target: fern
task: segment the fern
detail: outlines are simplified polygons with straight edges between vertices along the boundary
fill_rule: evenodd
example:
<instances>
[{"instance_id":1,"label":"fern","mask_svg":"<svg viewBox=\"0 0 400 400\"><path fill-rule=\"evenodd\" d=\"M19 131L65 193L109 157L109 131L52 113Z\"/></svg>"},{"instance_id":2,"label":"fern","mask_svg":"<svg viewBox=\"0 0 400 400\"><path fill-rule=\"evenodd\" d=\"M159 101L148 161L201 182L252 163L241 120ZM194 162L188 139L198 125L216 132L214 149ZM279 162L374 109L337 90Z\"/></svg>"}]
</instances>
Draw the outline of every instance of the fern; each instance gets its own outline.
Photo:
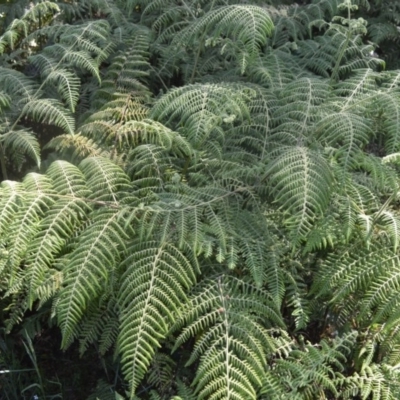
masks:
<instances>
[{"instance_id":1,"label":"fern","mask_svg":"<svg viewBox=\"0 0 400 400\"><path fill-rule=\"evenodd\" d=\"M20 323L38 346L50 327L61 329L61 348L75 358L73 342L78 342L80 356L92 359L97 353L105 370L95 369L97 388L85 388L91 399L273 399L354 398L395 399L399 397L397 365L400 361L398 255L400 232L398 207L399 95L400 74L391 68L398 43L399 6L391 2L319 0L308 4L227 0L134 0L22 1L1 5L0 36L0 168L5 181L0 184L0 283L3 324L13 339Z\"/></svg>"},{"instance_id":2,"label":"fern","mask_svg":"<svg viewBox=\"0 0 400 400\"><path fill-rule=\"evenodd\" d=\"M172 244L151 242L133 242L129 250L129 255L123 263L124 273L122 277L122 284L118 296L120 300L121 314L121 325L118 337L118 351L122 353L122 365L123 371L130 383L130 395L132 398L139 383L145 374L153 356L155 348L160 346L160 341L165 338L172 323L176 321L179 304L186 302L186 291L194 284L198 267L193 257L188 258Z\"/></svg>"},{"instance_id":3,"label":"fern","mask_svg":"<svg viewBox=\"0 0 400 400\"><path fill-rule=\"evenodd\" d=\"M256 399L257 387L260 387L265 370L265 355L274 353L277 349L278 343L268 331L268 321L265 327L261 322L260 317L265 318L278 325L282 325L280 318L269 301L265 293L251 285L228 277L220 276L204 284L202 290L195 294L174 328L187 325L178 338L175 349L191 337L201 335L187 364L190 365L200 358L200 362L194 382L196 389L197 398L243 398ZM249 306L252 311L250 315L247 311Z\"/></svg>"},{"instance_id":4,"label":"fern","mask_svg":"<svg viewBox=\"0 0 400 400\"><path fill-rule=\"evenodd\" d=\"M272 162L267 171L267 175L271 180L271 193L278 202L285 208L293 213L287 222L293 233L293 243L297 242L306 236L310 229L312 222L317 216L322 214L329 201L332 176L328 165L324 159L317 153L309 150L303 147L289 148L278 158Z\"/></svg>"},{"instance_id":5,"label":"fern","mask_svg":"<svg viewBox=\"0 0 400 400\"><path fill-rule=\"evenodd\" d=\"M357 334L353 332L342 338L334 339L331 343L322 339L317 347L310 344L303 344L303 349L294 349L286 360L278 360L276 370L271 371L272 376L276 374L279 378L282 386L286 387L286 393L293 398L304 399L316 394L321 398L327 398L324 394L329 393L339 399L340 394L339 390L340 382L344 369L343 365L346 361L347 356L351 353L351 349L354 345ZM266 386L265 389L268 392L273 388Z\"/></svg>"}]
</instances>

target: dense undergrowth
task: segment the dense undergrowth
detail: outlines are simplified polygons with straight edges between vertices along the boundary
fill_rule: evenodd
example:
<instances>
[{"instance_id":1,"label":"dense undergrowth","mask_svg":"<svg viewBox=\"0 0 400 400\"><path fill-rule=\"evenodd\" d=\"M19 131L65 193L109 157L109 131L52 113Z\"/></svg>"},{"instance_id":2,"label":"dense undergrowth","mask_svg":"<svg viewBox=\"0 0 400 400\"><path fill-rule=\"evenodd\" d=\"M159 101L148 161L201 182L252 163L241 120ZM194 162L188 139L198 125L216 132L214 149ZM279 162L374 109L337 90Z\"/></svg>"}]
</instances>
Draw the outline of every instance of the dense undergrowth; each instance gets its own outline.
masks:
<instances>
[{"instance_id":1,"label":"dense undergrowth","mask_svg":"<svg viewBox=\"0 0 400 400\"><path fill-rule=\"evenodd\" d=\"M161 400L399 399L400 336L399 332L400 244L399 184L400 130L399 3L391 1L320 0L310 3L218 0L92 0L18 1L1 3L0 70L0 272L1 311L0 352L0 399L119 399Z\"/></svg>"}]
</instances>

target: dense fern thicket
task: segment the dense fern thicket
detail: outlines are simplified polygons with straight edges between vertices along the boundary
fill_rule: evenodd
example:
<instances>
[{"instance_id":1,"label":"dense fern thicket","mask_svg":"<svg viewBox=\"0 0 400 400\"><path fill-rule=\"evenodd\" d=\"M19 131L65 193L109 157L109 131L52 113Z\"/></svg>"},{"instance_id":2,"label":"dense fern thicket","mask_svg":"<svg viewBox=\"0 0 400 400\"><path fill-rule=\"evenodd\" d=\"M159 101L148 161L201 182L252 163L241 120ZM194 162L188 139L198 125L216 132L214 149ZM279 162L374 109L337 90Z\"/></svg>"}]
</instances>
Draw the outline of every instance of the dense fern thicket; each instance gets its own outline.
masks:
<instances>
[{"instance_id":1,"label":"dense fern thicket","mask_svg":"<svg viewBox=\"0 0 400 400\"><path fill-rule=\"evenodd\" d=\"M1 333L0 338L0 399L30 398L163 400L400 399L400 196L400 75L398 53L400 4L395 1L318 0L308 3L224 0L82 0L32 1L19 0L1 5L0 68L0 250Z\"/></svg>"}]
</instances>

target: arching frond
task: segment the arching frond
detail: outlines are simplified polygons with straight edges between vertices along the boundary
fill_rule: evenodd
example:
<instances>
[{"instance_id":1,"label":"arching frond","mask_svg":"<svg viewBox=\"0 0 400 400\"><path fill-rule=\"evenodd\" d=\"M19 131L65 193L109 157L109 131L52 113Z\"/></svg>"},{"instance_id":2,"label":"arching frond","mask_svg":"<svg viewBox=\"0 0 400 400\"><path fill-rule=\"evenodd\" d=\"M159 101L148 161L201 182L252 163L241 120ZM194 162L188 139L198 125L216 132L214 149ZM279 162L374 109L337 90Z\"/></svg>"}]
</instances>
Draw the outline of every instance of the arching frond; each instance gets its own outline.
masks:
<instances>
[{"instance_id":1,"label":"arching frond","mask_svg":"<svg viewBox=\"0 0 400 400\"><path fill-rule=\"evenodd\" d=\"M113 202L117 205L119 200L123 198L125 190L126 190L129 182L129 179L122 169L106 158L100 157L90 157L92 158L87 158L81 162L79 166L86 178L88 187L91 191L90 198L96 201L109 201Z\"/></svg>"},{"instance_id":2,"label":"arching frond","mask_svg":"<svg viewBox=\"0 0 400 400\"><path fill-rule=\"evenodd\" d=\"M196 387L196 394L198 399L213 399L238 398L257 399L257 389L261 386L266 368L265 357L274 353L279 345L268 328L270 323L282 326L280 318L269 299L266 293L250 284L229 277L219 276L203 284L191 298L173 329L184 328L175 345L175 350L192 336L198 336L193 352L187 363L188 366L199 360L199 366L193 383ZM246 312L250 301L252 313Z\"/></svg>"},{"instance_id":3,"label":"arching frond","mask_svg":"<svg viewBox=\"0 0 400 400\"><path fill-rule=\"evenodd\" d=\"M86 158L91 157L104 157L108 155L108 152L100 147L94 140L90 139L79 134L72 135L68 134L60 135L55 137L46 145L44 149L53 149L59 154L69 160L73 162L79 162Z\"/></svg>"},{"instance_id":4,"label":"arching frond","mask_svg":"<svg viewBox=\"0 0 400 400\"><path fill-rule=\"evenodd\" d=\"M131 245L128 255L123 264L124 272L122 279L122 284L118 295L120 306L122 311L120 317L121 325L118 337L118 350L122 358L122 369L130 384L130 394L132 398L139 383L147 370L156 349L160 345L160 341L165 338L171 325L177 319L178 310L187 300L186 292L194 284L198 267L193 257L189 254L189 258L172 244L152 241L146 242L135 241Z\"/></svg>"},{"instance_id":5,"label":"arching frond","mask_svg":"<svg viewBox=\"0 0 400 400\"><path fill-rule=\"evenodd\" d=\"M209 140L216 141L223 139L223 133L221 129L222 124L228 124L234 121L241 121L248 117L249 113L247 102L252 98L252 90L242 86L237 87L230 85L214 85L210 84L202 85L199 84L195 85L190 85L172 90L158 101L153 107L151 117L157 120L166 121L167 125L177 124L184 127L183 134L196 149L199 148Z\"/></svg>"},{"instance_id":6,"label":"arching frond","mask_svg":"<svg viewBox=\"0 0 400 400\"><path fill-rule=\"evenodd\" d=\"M73 118L67 110L63 108L63 105L55 100L45 99L35 99L26 104L23 109L21 114L24 116L27 116L39 122L43 122L48 124L52 124L58 126L64 130L68 133L73 134L75 130L75 122Z\"/></svg>"},{"instance_id":7,"label":"arching frond","mask_svg":"<svg viewBox=\"0 0 400 400\"><path fill-rule=\"evenodd\" d=\"M310 229L312 223L317 217L323 213L328 204L330 199L330 195L332 176L329 166L321 155L306 148L300 147L288 148L275 160L268 166L266 175L270 180L271 193L275 200L286 211L290 213L287 223L292 232L294 244L306 236Z\"/></svg>"},{"instance_id":8,"label":"arching frond","mask_svg":"<svg viewBox=\"0 0 400 400\"><path fill-rule=\"evenodd\" d=\"M176 34L172 41L172 48L183 46L190 46L197 42L200 36L204 34L208 36L206 45L213 45L220 44L223 46L231 47L235 49L242 73L245 71L248 63L256 58L273 29L273 23L267 11L260 7L246 4L242 5L237 4L228 6L216 8L202 16ZM221 35L228 39L221 40Z\"/></svg>"},{"instance_id":9,"label":"arching frond","mask_svg":"<svg viewBox=\"0 0 400 400\"><path fill-rule=\"evenodd\" d=\"M79 235L81 244L66 259L62 268L64 276L63 289L59 292L56 304L57 319L63 336L62 347L67 348L78 334L77 326L89 302L97 298L108 282L110 275L120 260L120 255L125 246L123 239L126 235L119 221L120 213L114 210L102 210L92 215L90 223ZM82 246L82 240L86 244Z\"/></svg>"},{"instance_id":10,"label":"arching frond","mask_svg":"<svg viewBox=\"0 0 400 400\"><path fill-rule=\"evenodd\" d=\"M36 165L40 166L41 161L40 156L40 147L37 138L33 135L31 131L27 129L20 129L7 132L1 137L5 150L10 158L20 168L24 159L24 156L27 156L34 160Z\"/></svg>"}]
</instances>

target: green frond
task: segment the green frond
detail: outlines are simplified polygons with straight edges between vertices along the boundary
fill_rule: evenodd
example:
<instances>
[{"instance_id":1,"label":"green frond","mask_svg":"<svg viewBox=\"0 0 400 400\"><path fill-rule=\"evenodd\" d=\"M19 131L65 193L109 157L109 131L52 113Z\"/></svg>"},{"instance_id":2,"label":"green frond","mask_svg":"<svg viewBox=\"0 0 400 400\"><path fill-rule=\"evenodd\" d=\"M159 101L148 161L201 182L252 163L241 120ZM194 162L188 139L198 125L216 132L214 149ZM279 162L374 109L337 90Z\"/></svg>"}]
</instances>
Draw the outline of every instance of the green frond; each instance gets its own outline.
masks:
<instances>
[{"instance_id":1,"label":"green frond","mask_svg":"<svg viewBox=\"0 0 400 400\"><path fill-rule=\"evenodd\" d=\"M362 371L342 380L343 384L349 386L348 393L353 396L358 394L360 396L364 399L371 397L377 400L393 400L397 399L400 393L400 388L398 382L398 371L385 365L372 364L372 365L365 368Z\"/></svg>"},{"instance_id":2,"label":"green frond","mask_svg":"<svg viewBox=\"0 0 400 400\"><path fill-rule=\"evenodd\" d=\"M55 137L48 142L44 148L45 149L54 149L56 152L72 162L79 162L86 158L95 157L106 157L108 154L108 152L100 147L94 140L81 135L82 134L69 135L71 134L63 134Z\"/></svg>"},{"instance_id":3,"label":"green frond","mask_svg":"<svg viewBox=\"0 0 400 400\"><path fill-rule=\"evenodd\" d=\"M56 2L46 1L42 1L35 4L32 4L20 19L14 19L10 25L8 26L0 37L0 54L5 53L8 49L13 50L18 43L25 37L29 35L39 22L41 20L51 22L56 14L59 13L60 9Z\"/></svg>"},{"instance_id":4,"label":"green frond","mask_svg":"<svg viewBox=\"0 0 400 400\"><path fill-rule=\"evenodd\" d=\"M256 58L262 47L266 42L273 29L273 23L266 9L256 6L244 4L244 5L235 4L216 8L202 16L176 34L173 39L171 44L172 48L184 46L187 47L194 45L198 40L201 35L208 37L206 41L206 45L214 46L221 43L223 46L232 47L239 53L236 55L241 61L241 72L244 72L248 63ZM220 40L221 35L230 40Z\"/></svg>"},{"instance_id":5,"label":"green frond","mask_svg":"<svg viewBox=\"0 0 400 400\"><path fill-rule=\"evenodd\" d=\"M73 197L78 196L82 197L86 197L90 195L90 192L86 185L85 177L79 169L71 164L67 162L63 161L55 161L50 167L47 172L48 175L53 178L54 183L54 187L59 195L69 195Z\"/></svg>"},{"instance_id":6,"label":"green frond","mask_svg":"<svg viewBox=\"0 0 400 400\"><path fill-rule=\"evenodd\" d=\"M120 317L120 329L118 337L117 351L121 355L122 371L130 383L130 397L132 397L150 364L156 349L167 334L171 325L180 313L179 309L187 300L186 292L195 283L198 267L194 257L189 253L189 258L173 245L165 242L161 243L153 241L145 242L135 241L129 246L127 255L122 265L124 272L118 297L121 310Z\"/></svg>"},{"instance_id":7,"label":"green frond","mask_svg":"<svg viewBox=\"0 0 400 400\"><path fill-rule=\"evenodd\" d=\"M57 256L62 250L66 242L81 223L81 216L86 214L88 207L80 198L73 198L68 199L62 198L56 201L46 213L45 218L41 221L37 234L32 238L28 248L25 262L28 268L24 278L28 281L29 293L29 304L32 308L33 301L37 298L43 298L47 288L44 283L47 277L47 273L50 266L54 263Z\"/></svg>"},{"instance_id":8,"label":"green frond","mask_svg":"<svg viewBox=\"0 0 400 400\"><path fill-rule=\"evenodd\" d=\"M69 108L71 112L74 112L77 103L79 99L80 81L76 75L66 70L58 69L55 71L51 71L47 76L45 80L45 84L56 86L61 98L66 104Z\"/></svg>"},{"instance_id":9,"label":"green frond","mask_svg":"<svg viewBox=\"0 0 400 400\"><path fill-rule=\"evenodd\" d=\"M187 400L196 400L195 394L194 394L193 390L186 385L181 381L179 381L181 380L177 381L178 393L178 397L179 395L182 400L184 399ZM178 400L179 400L179 398L175 399Z\"/></svg>"},{"instance_id":10,"label":"green frond","mask_svg":"<svg viewBox=\"0 0 400 400\"><path fill-rule=\"evenodd\" d=\"M396 152L400 149L400 131L399 126L400 120L399 93L394 91L390 84L386 84L388 87L386 93L372 93L368 98L369 107L367 110L370 115L375 118L378 124L380 124L379 128L384 132L384 145L385 149L388 154Z\"/></svg>"},{"instance_id":11,"label":"green frond","mask_svg":"<svg viewBox=\"0 0 400 400\"><path fill-rule=\"evenodd\" d=\"M139 145L128 154L131 161L129 169L129 174L132 178L135 185L142 186L140 182L149 178L152 180L157 182L156 186L161 186L166 177L168 171L171 167L172 161L170 156L166 150L162 147L150 144L146 145Z\"/></svg>"},{"instance_id":12,"label":"green frond","mask_svg":"<svg viewBox=\"0 0 400 400\"><path fill-rule=\"evenodd\" d=\"M117 205L119 200L123 197L129 183L129 179L122 169L115 164L109 159L101 157L93 157L84 159L80 164L79 167L85 176L88 188L92 191L89 198L98 202L109 201Z\"/></svg>"},{"instance_id":13,"label":"green frond","mask_svg":"<svg viewBox=\"0 0 400 400\"><path fill-rule=\"evenodd\" d=\"M345 301L351 297L354 293L364 293L359 305L359 318L363 318L367 315L372 315L372 319L378 322L392 313L399 300L397 295L399 284L399 257L393 250L386 246L377 243L370 246L367 254L364 247L354 248L352 252L348 251L329 257L322 267L319 276L314 285L316 291L323 295L329 291L332 293L332 301Z\"/></svg>"},{"instance_id":14,"label":"green frond","mask_svg":"<svg viewBox=\"0 0 400 400\"><path fill-rule=\"evenodd\" d=\"M89 43L84 41L79 41L82 39L90 40L91 42L99 44L105 44L109 38L110 30L110 26L107 20L103 19L92 19L94 20L85 21L75 27L73 25L69 25L65 31L64 29L60 42L66 45L80 47L84 50L90 51L94 48L84 48ZM98 46L101 51L104 51L104 47L108 46Z\"/></svg>"},{"instance_id":15,"label":"green frond","mask_svg":"<svg viewBox=\"0 0 400 400\"><path fill-rule=\"evenodd\" d=\"M23 270L19 267L25 260L31 244L40 229L37 222L51 206L53 202L50 195L53 193L50 180L47 177L32 173L26 176L21 187L17 187L14 185L7 185L3 194L7 196L4 203L5 209L3 213L7 226L2 226L4 239L2 241L2 246L9 246L9 250L2 255L5 262L2 267L4 276L7 276L9 294L20 292L22 285ZM18 314L23 313L29 305L27 301L22 300L23 307L13 310ZM7 212L13 209L14 213L11 217ZM17 194L20 189L21 197Z\"/></svg>"},{"instance_id":16,"label":"green frond","mask_svg":"<svg viewBox=\"0 0 400 400\"><path fill-rule=\"evenodd\" d=\"M295 326L297 330L305 329L310 320L310 314L311 314L309 302L307 294L308 289L303 279L298 274L287 272L285 270L285 288L286 290L285 297L287 304L291 309L291 314L294 319Z\"/></svg>"},{"instance_id":17,"label":"green frond","mask_svg":"<svg viewBox=\"0 0 400 400\"><path fill-rule=\"evenodd\" d=\"M75 123L74 119L61 103L54 99L34 99L26 103L21 113L22 117L23 116L29 117L38 122L40 122L55 125L61 128L68 133L73 134L75 131Z\"/></svg>"},{"instance_id":18,"label":"green frond","mask_svg":"<svg viewBox=\"0 0 400 400\"><path fill-rule=\"evenodd\" d=\"M359 101L361 105L366 93L374 91L377 87L377 81L380 75L371 69L366 68L360 69L354 72L349 78L338 83L334 91L341 100L341 110L344 111L353 107L357 107Z\"/></svg>"},{"instance_id":19,"label":"green frond","mask_svg":"<svg viewBox=\"0 0 400 400\"><path fill-rule=\"evenodd\" d=\"M118 399L117 395L119 394L114 390L114 385L113 385L101 380L97 384L96 388L93 392L86 400L114 400ZM123 399L120 395L120 399L122 400Z\"/></svg>"},{"instance_id":20,"label":"green frond","mask_svg":"<svg viewBox=\"0 0 400 400\"><path fill-rule=\"evenodd\" d=\"M103 356L116 342L118 331L118 315L116 311L116 303L115 298L105 299L106 301L102 298L99 302L95 301L90 303L87 311L84 316L79 333L79 351L82 356L90 345L99 342L99 353Z\"/></svg>"},{"instance_id":21,"label":"green frond","mask_svg":"<svg viewBox=\"0 0 400 400\"><path fill-rule=\"evenodd\" d=\"M283 7L285 6L279 8L270 10L271 15L275 26L271 40L271 45L275 48L280 48L290 41L297 42L307 37L309 29L308 23L304 23L303 18L305 14L303 7Z\"/></svg>"},{"instance_id":22,"label":"green frond","mask_svg":"<svg viewBox=\"0 0 400 400\"><path fill-rule=\"evenodd\" d=\"M35 136L30 130L25 128L26 129L14 130L10 131L4 134L0 139L8 156L12 160L14 160L16 165L20 168L24 160L25 156L27 156L34 160L36 164L39 168L41 163L40 154L40 148L38 140Z\"/></svg>"},{"instance_id":23,"label":"green frond","mask_svg":"<svg viewBox=\"0 0 400 400\"><path fill-rule=\"evenodd\" d=\"M80 196L84 196L88 194L88 190L81 172L74 166L65 162L59 161L52 164L46 174L53 179L53 189L57 195L55 197L55 201L47 211L40 223L36 235L31 241L28 248L25 262L28 267L23 279L27 282L29 288L28 301L30 309L36 297L41 299L50 297L50 293L54 294L54 288L52 278L46 283L51 273L50 268L65 245L67 240L71 237L76 229L81 225L83 216L87 214L90 209Z\"/></svg>"},{"instance_id":24,"label":"green frond","mask_svg":"<svg viewBox=\"0 0 400 400\"><path fill-rule=\"evenodd\" d=\"M295 76L292 69L292 65L287 63L287 60L284 59L280 51L276 50L265 55L266 56L261 57L249 67L248 74L253 82L275 89L281 89L294 80ZM293 59L293 64L296 62Z\"/></svg>"},{"instance_id":25,"label":"green frond","mask_svg":"<svg viewBox=\"0 0 400 400\"><path fill-rule=\"evenodd\" d=\"M285 250L284 245L278 243L278 239L270 228L266 217L254 211L235 210L234 224L226 235L232 235L232 239L228 237L226 261L231 269L237 268L239 266L247 270L256 286L260 288L263 287L267 289L277 308L281 307L285 291L285 278L284 269L281 264L281 257Z\"/></svg>"},{"instance_id":26,"label":"green frond","mask_svg":"<svg viewBox=\"0 0 400 400\"><path fill-rule=\"evenodd\" d=\"M270 191L274 201L278 203L283 210L289 213L289 217L286 223L290 229L293 236L293 243L298 243L304 238L310 230L314 221L318 216L322 215L330 200L332 174L329 165L320 154L305 147L288 147L278 158L271 162L266 171L266 176L270 181Z\"/></svg>"},{"instance_id":27,"label":"green frond","mask_svg":"<svg viewBox=\"0 0 400 400\"><path fill-rule=\"evenodd\" d=\"M19 107L32 99L37 92L39 87L35 81L27 77L22 73L11 69L5 68L0 68L0 82L2 90L3 91L10 96L11 99L15 99L15 103L20 105Z\"/></svg>"},{"instance_id":28,"label":"green frond","mask_svg":"<svg viewBox=\"0 0 400 400\"><path fill-rule=\"evenodd\" d=\"M175 238L179 247L184 246L188 243L194 252L198 255L204 252L206 255L212 248L216 253L218 262L222 262L231 255L227 243L234 234L232 224L236 214L240 213L240 197L238 193L232 192L230 188L223 188L212 186L194 189L183 183L176 182L168 187L169 192L160 193L152 205L146 207L141 219L141 224L139 233L142 238L159 237L161 241Z\"/></svg>"},{"instance_id":29,"label":"green frond","mask_svg":"<svg viewBox=\"0 0 400 400\"><path fill-rule=\"evenodd\" d=\"M358 169L365 173L358 178L356 174L356 179L360 183L364 185L369 189L375 192L375 196L378 194L389 196L397 192L399 183L396 174L395 169L390 164L382 162L381 158L371 154L359 152L356 159L358 165Z\"/></svg>"},{"instance_id":30,"label":"green frond","mask_svg":"<svg viewBox=\"0 0 400 400\"><path fill-rule=\"evenodd\" d=\"M82 317L89 302L95 300L108 283L110 275L119 263L122 251L126 248L124 240L127 236L121 225L120 219L121 215L119 211L110 209L101 209L91 215L91 219L89 224L78 236L79 245L70 253L63 263L62 269L64 277L63 287L60 291L56 300L56 306L57 320L63 336L62 343L62 348L67 348L77 335L77 326Z\"/></svg>"},{"instance_id":31,"label":"green frond","mask_svg":"<svg viewBox=\"0 0 400 400\"><path fill-rule=\"evenodd\" d=\"M114 124L97 120L96 122L89 122L81 128L81 132L89 137L97 138L99 135L99 131L103 130L104 134L101 140L121 150L128 146L132 148L144 143L147 145L153 145L158 146L166 150L170 150L180 155L191 155L191 148L189 144L182 136L166 127L160 123L149 119L144 119L140 121L128 121L124 124Z\"/></svg>"},{"instance_id":32,"label":"green frond","mask_svg":"<svg viewBox=\"0 0 400 400\"><path fill-rule=\"evenodd\" d=\"M48 48L48 52L52 57L59 56L61 61L57 62L60 64L61 62L76 68L81 68L91 73L100 83L101 79L97 62L85 51L79 51L73 50L68 46L61 44L56 44Z\"/></svg>"},{"instance_id":33,"label":"green frond","mask_svg":"<svg viewBox=\"0 0 400 400\"><path fill-rule=\"evenodd\" d=\"M252 285L227 276L220 276L203 283L193 295L174 326L174 330L183 329L176 342L175 350L191 337L198 336L187 366L199 361L195 381L197 399L223 399L227 398L242 399L256 399L258 389L262 384L266 366L266 357L273 354L277 344L267 328L271 323L279 326L283 324L277 311L269 300L269 296L262 290ZM248 307L252 309L252 314L248 313Z\"/></svg>"},{"instance_id":34,"label":"green frond","mask_svg":"<svg viewBox=\"0 0 400 400\"><path fill-rule=\"evenodd\" d=\"M124 44L124 51L120 51L112 58L110 67L107 71L106 79L104 80L103 85L114 85L120 92L133 91L140 92L138 91L149 92L145 85L148 81L150 65L149 60L150 55L149 50L151 34L149 30L136 26L132 36Z\"/></svg>"},{"instance_id":35,"label":"green frond","mask_svg":"<svg viewBox=\"0 0 400 400\"><path fill-rule=\"evenodd\" d=\"M323 117L315 126L315 132L320 139L323 145L334 147L338 149L337 157L346 170L356 166L355 154L368 143L373 134L370 121L363 116L347 112L337 112Z\"/></svg>"},{"instance_id":36,"label":"green frond","mask_svg":"<svg viewBox=\"0 0 400 400\"><path fill-rule=\"evenodd\" d=\"M101 131L105 130L106 133L114 125L114 129L120 125L115 123L122 123L133 120L139 121L146 118L148 116L149 110L145 103L147 97L140 92L137 96L135 94L127 93L117 93L112 89L106 87L103 89L101 88L97 91L95 100L93 102L94 107L98 108L98 110L89 116L85 121L88 127L89 134L93 134L97 129L97 136L101 138ZM108 125L103 127L95 124L103 124L105 123ZM86 129L85 125L83 125L82 129Z\"/></svg>"},{"instance_id":37,"label":"green frond","mask_svg":"<svg viewBox=\"0 0 400 400\"><path fill-rule=\"evenodd\" d=\"M307 399L314 395L324 400L326 391L337 398L340 398L340 389L339 385L345 368L344 365L354 346L357 336L357 332L351 332L342 337L338 337L330 341L324 339L320 341L318 346L303 343L302 349L295 349L290 353L288 358L277 360L275 369L270 372L270 374L277 376L282 386L286 388L286 396L290 396L290 398Z\"/></svg>"},{"instance_id":38,"label":"green frond","mask_svg":"<svg viewBox=\"0 0 400 400\"><path fill-rule=\"evenodd\" d=\"M2 246L6 241L5 239L8 235L8 230L11 224L15 221L15 217L19 209L24 203L23 199L24 193L24 186L20 183L12 181L5 181L1 183L0 189L2 194L0 197L0 232L2 239Z\"/></svg>"},{"instance_id":39,"label":"green frond","mask_svg":"<svg viewBox=\"0 0 400 400\"><path fill-rule=\"evenodd\" d=\"M44 389L39 397L56 397L52 376L58 376L66 394L75 377L57 373L65 366L60 362L50 372L46 356L33 359L36 370L31 372L18 335L22 329L40 353L49 337L49 352L58 338L55 323L61 331L61 347L75 361L76 349L84 359L74 364L78 371L99 356L99 368L94 368L81 393L91 400L229 400L400 399L400 327L400 218L399 209L400 94L399 49L400 4L389 0L315 0L298 5L292 0L79 0L9 0L0 5L0 175L6 180L0 184L0 321L4 326L0 339L0 388L13 381L24 396L33 397L37 388ZM19 398L17 393L4 393L7 398Z\"/></svg>"},{"instance_id":40,"label":"green frond","mask_svg":"<svg viewBox=\"0 0 400 400\"><path fill-rule=\"evenodd\" d=\"M223 133L221 129L221 125L231 123L228 121L242 121L249 116L248 103L253 94L252 90L243 86L234 87L236 85L195 84L197 85L189 85L172 90L158 100L154 106L151 113L151 117L157 120L166 121L167 126L171 125L181 127L182 134L196 149L207 143L208 140L219 141L223 138Z\"/></svg>"},{"instance_id":41,"label":"green frond","mask_svg":"<svg viewBox=\"0 0 400 400\"><path fill-rule=\"evenodd\" d=\"M278 128L282 130L296 131L298 135L305 134L310 123L316 120L324 107L323 104L330 94L329 86L327 82L321 79L304 77L296 80L287 84L279 94L281 101L281 105L274 114L274 118L283 124ZM320 110L317 114L317 109Z\"/></svg>"},{"instance_id":42,"label":"green frond","mask_svg":"<svg viewBox=\"0 0 400 400\"><path fill-rule=\"evenodd\" d=\"M171 356L161 352L156 352L150 366L148 374L148 381L151 386L157 389L158 393L166 393L171 390L171 388L174 384L174 376L176 368L176 363Z\"/></svg>"}]
</instances>

